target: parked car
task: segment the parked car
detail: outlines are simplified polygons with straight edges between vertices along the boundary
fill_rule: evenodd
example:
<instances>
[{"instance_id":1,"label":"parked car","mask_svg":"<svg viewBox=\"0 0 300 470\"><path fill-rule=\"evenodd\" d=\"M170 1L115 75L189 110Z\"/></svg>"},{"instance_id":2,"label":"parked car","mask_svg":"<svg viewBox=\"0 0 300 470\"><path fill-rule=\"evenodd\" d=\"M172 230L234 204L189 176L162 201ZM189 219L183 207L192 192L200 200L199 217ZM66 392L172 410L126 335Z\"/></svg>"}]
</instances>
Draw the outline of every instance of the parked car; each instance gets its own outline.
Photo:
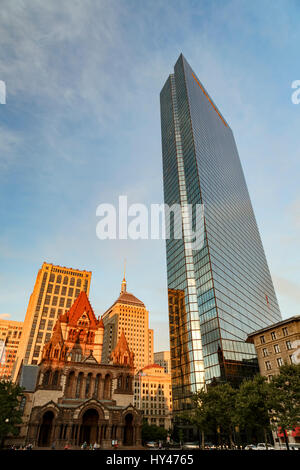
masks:
<instances>
[{"instance_id":1,"label":"parked car","mask_svg":"<svg viewBox=\"0 0 300 470\"><path fill-rule=\"evenodd\" d=\"M252 444L247 444L249 445L246 445L244 449L247 450L257 450L257 447L256 446Z\"/></svg>"},{"instance_id":2,"label":"parked car","mask_svg":"<svg viewBox=\"0 0 300 470\"><path fill-rule=\"evenodd\" d=\"M289 449L292 450L300 450L300 443L289 443Z\"/></svg>"},{"instance_id":3,"label":"parked car","mask_svg":"<svg viewBox=\"0 0 300 470\"><path fill-rule=\"evenodd\" d=\"M256 447L256 450L275 450L275 449L271 444L267 444L267 447L265 443L258 443Z\"/></svg>"},{"instance_id":4,"label":"parked car","mask_svg":"<svg viewBox=\"0 0 300 470\"><path fill-rule=\"evenodd\" d=\"M158 447L158 443L154 441L149 441L145 443L146 447L150 448L154 448Z\"/></svg>"},{"instance_id":5,"label":"parked car","mask_svg":"<svg viewBox=\"0 0 300 470\"><path fill-rule=\"evenodd\" d=\"M201 448L199 447L199 443L197 442L187 442L183 444L182 449L185 450L193 450Z\"/></svg>"}]
</instances>

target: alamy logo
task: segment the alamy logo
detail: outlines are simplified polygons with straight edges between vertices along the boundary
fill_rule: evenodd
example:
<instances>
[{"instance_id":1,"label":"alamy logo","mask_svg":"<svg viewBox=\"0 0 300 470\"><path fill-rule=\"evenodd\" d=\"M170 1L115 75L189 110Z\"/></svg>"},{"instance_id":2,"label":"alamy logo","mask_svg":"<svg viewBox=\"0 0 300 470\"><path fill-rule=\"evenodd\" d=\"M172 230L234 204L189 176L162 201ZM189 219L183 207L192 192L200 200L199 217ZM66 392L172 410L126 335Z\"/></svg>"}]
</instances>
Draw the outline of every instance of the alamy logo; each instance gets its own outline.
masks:
<instances>
[{"instance_id":1,"label":"alamy logo","mask_svg":"<svg viewBox=\"0 0 300 470\"><path fill-rule=\"evenodd\" d=\"M0 80L0 104L6 104L6 85L4 81Z\"/></svg>"},{"instance_id":2,"label":"alamy logo","mask_svg":"<svg viewBox=\"0 0 300 470\"><path fill-rule=\"evenodd\" d=\"M292 94L291 99L293 104L299 104L300 102L300 80L294 80L292 83L291 88L296 89Z\"/></svg>"},{"instance_id":3,"label":"alamy logo","mask_svg":"<svg viewBox=\"0 0 300 470\"><path fill-rule=\"evenodd\" d=\"M171 207L166 204L151 204L149 212L148 207L143 204L137 203L128 206L127 196L123 195L119 197L119 206L117 209L113 204L103 203L98 206L95 214L101 218L96 227L96 231L97 237L101 240L130 239L135 240L140 239L144 240L173 239L183 239L186 247L192 250L199 250L203 248L205 239L204 220L204 206L201 204L191 205L193 204L173 204Z\"/></svg>"}]
</instances>

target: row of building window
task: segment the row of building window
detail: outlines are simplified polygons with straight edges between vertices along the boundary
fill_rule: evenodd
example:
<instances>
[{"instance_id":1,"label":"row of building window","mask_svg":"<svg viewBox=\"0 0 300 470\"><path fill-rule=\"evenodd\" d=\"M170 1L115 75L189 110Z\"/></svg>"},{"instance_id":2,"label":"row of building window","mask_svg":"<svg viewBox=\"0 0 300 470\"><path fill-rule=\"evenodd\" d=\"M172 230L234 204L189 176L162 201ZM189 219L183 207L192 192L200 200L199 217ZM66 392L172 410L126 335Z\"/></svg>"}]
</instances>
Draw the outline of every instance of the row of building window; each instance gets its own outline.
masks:
<instances>
[{"instance_id":1,"label":"row of building window","mask_svg":"<svg viewBox=\"0 0 300 470\"><path fill-rule=\"evenodd\" d=\"M282 358L281 357L276 359L277 362L277 366L280 367L284 365L284 362ZM266 370L271 370L272 368L271 362L269 361L265 361L265 366ZM293 356L294 355L290 355L289 357L290 359L290 363L293 364L295 363Z\"/></svg>"},{"instance_id":2,"label":"row of building window","mask_svg":"<svg viewBox=\"0 0 300 470\"><path fill-rule=\"evenodd\" d=\"M289 332L288 334L288 329L287 327L283 327L282 330L283 336L288 336ZM276 340L277 339L276 332L274 331L272 332L271 333L271 338L272 340ZM265 336L263 335L261 336L260 337L261 344L265 344L266 340L265 341Z\"/></svg>"},{"instance_id":3,"label":"row of building window","mask_svg":"<svg viewBox=\"0 0 300 470\"><path fill-rule=\"evenodd\" d=\"M287 340L289 341L286 341L286 349L289 350L293 349L291 341ZM275 344L274 347L274 351L276 354L281 352L279 344ZM262 353L263 357L267 357L269 354L269 352L267 348L263 348L262 351Z\"/></svg>"}]
</instances>

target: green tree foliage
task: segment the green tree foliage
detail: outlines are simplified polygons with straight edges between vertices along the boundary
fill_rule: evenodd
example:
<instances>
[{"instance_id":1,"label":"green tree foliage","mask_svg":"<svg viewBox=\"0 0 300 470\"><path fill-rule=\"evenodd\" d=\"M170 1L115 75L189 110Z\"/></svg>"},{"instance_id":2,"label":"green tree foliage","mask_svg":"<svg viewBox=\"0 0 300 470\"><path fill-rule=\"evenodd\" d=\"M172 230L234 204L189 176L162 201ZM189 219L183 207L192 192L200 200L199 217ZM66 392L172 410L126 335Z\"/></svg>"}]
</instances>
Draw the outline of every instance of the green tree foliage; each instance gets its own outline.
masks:
<instances>
[{"instance_id":1,"label":"green tree foliage","mask_svg":"<svg viewBox=\"0 0 300 470\"><path fill-rule=\"evenodd\" d=\"M265 377L257 375L251 380L247 380L242 383L239 388L236 395L235 406L233 413L233 419L236 425L238 425L240 429L248 429L255 432L263 430L266 442L267 444L267 433L270 429L269 406L269 385Z\"/></svg>"},{"instance_id":2,"label":"green tree foliage","mask_svg":"<svg viewBox=\"0 0 300 470\"><path fill-rule=\"evenodd\" d=\"M17 385L9 381L0 381L0 446L3 447L4 438L10 434L17 435L18 433L18 429L17 425L22 422L22 413L20 410L20 400L23 395L23 389Z\"/></svg>"},{"instance_id":3,"label":"green tree foliage","mask_svg":"<svg viewBox=\"0 0 300 470\"><path fill-rule=\"evenodd\" d=\"M272 382L268 383L266 379L259 375L250 380L245 380L238 389L234 389L227 383L207 387L207 390L201 390L194 395L194 409L181 413L180 418L183 425L188 423L198 429L198 435L202 434L202 444L204 444L204 434L217 434L221 445L222 437L232 447L233 443L234 429L239 437L240 431L246 434L250 431L257 435L263 432L267 444L267 436L271 428L270 420L274 429L291 430L300 425L300 365L285 365L280 368L280 374L274 377Z\"/></svg>"},{"instance_id":4,"label":"green tree foliage","mask_svg":"<svg viewBox=\"0 0 300 470\"><path fill-rule=\"evenodd\" d=\"M144 422L142 428L142 441L144 442L161 440L162 441L166 439L167 435L167 430L162 427L161 427L154 425L150 425L146 422Z\"/></svg>"},{"instance_id":5,"label":"green tree foliage","mask_svg":"<svg viewBox=\"0 0 300 470\"><path fill-rule=\"evenodd\" d=\"M287 446L288 448L288 442L286 436L286 430L293 430L296 426L300 426L300 365L285 365L280 368L280 374L274 376L269 385L270 395L271 420L274 429L279 427L283 430Z\"/></svg>"},{"instance_id":6,"label":"green tree foliage","mask_svg":"<svg viewBox=\"0 0 300 470\"><path fill-rule=\"evenodd\" d=\"M233 427L234 425L233 414L235 403L236 390L232 388L229 384L222 384L207 388L207 391L203 390L197 392L194 396L195 408L188 412L183 413L180 415L183 423L187 422L194 426L198 429L198 435L201 433L202 448L204 446L205 434L217 432L219 435L228 436L228 444L233 445Z\"/></svg>"}]
</instances>

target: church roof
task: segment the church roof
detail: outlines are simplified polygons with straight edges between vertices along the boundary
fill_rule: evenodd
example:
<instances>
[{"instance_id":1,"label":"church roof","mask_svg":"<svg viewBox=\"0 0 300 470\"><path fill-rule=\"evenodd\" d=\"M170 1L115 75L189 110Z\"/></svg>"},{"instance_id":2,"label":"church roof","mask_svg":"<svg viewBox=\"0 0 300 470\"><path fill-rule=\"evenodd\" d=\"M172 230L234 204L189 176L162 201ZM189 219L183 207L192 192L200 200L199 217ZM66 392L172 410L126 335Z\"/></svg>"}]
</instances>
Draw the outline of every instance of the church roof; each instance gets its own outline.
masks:
<instances>
[{"instance_id":1,"label":"church roof","mask_svg":"<svg viewBox=\"0 0 300 470\"><path fill-rule=\"evenodd\" d=\"M122 353L126 351L130 352L129 348L124 332L124 330L122 330L119 340L113 352L120 352Z\"/></svg>"},{"instance_id":2,"label":"church roof","mask_svg":"<svg viewBox=\"0 0 300 470\"><path fill-rule=\"evenodd\" d=\"M103 326L103 321L102 324L98 321L95 315L92 307L86 294L86 292L82 291L77 298L72 306L69 311L62 315L61 314L60 321L62 322L66 322L70 324L75 324L84 313L87 315L90 322L90 327L96 327Z\"/></svg>"},{"instance_id":3,"label":"church roof","mask_svg":"<svg viewBox=\"0 0 300 470\"><path fill-rule=\"evenodd\" d=\"M63 338L61 328L60 320L58 319L54 327L51 339L52 344L56 344L58 343L63 344Z\"/></svg>"}]
</instances>

